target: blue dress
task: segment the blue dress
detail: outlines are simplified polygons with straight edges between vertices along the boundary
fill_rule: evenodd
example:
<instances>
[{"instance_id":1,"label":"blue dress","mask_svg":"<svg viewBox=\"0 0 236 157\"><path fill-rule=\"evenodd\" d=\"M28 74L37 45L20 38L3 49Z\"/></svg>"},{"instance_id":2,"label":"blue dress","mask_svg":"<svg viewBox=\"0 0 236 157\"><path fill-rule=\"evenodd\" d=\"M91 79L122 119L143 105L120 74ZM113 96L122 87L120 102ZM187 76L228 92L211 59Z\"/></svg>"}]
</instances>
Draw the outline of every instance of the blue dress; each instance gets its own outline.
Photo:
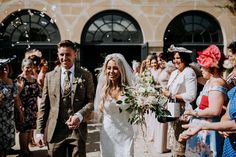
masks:
<instances>
[{"instance_id":1,"label":"blue dress","mask_svg":"<svg viewBox=\"0 0 236 157\"><path fill-rule=\"evenodd\" d=\"M235 157L236 155L236 134L232 134L227 138L225 138L224 144L223 155L221 156L226 157ZM228 96L230 100L229 113L230 118L236 121L236 87L232 88L228 93Z\"/></svg>"},{"instance_id":2,"label":"blue dress","mask_svg":"<svg viewBox=\"0 0 236 157\"><path fill-rule=\"evenodd\" d=\"M189 139L186 144L186 149L185 154L186 156L203 157L221 157L222 155L223 137L216 131L202 130L204 131L197 132L199 133ZM227 89L221 86L215 86L211 87L205 86L204 87L197 99L197 103L198 107L194 110L200 110L199 107L200 101L203 95L208 96L208 92L211 91L217 91L221 92L225 95L225 99L227 99ZM197 118L195 117L191 118L190 123L194 124L195 125L200 125L207 122L216 122L220 121L220 117L218 115L217 117L205 118Z\"/></svg>"}]
</instances>

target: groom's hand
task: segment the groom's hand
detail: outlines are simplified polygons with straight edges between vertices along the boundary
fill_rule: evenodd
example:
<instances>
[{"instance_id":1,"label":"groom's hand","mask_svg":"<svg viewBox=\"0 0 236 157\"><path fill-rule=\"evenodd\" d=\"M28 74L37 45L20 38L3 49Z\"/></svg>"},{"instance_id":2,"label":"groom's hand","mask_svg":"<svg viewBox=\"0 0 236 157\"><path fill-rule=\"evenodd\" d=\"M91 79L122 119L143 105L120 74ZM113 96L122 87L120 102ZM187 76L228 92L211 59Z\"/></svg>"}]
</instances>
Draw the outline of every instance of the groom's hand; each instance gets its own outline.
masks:
<instances>
[{"instance_id":1,"label":"groom's hand","mask_svg":"<svg viewBox=\"0 0 236 157\"><path fill-rule=\"evenodd\" d=\"M80 118L78 116L74 115L75 116L70 116L68 120L67 119L66 123L69 129L78 129L80 124Z\"/></svg>"},{"instance_id":2,"label":"groom's hand","mask_svg":"<svg viewBox=\"0 0 236 157\"><path fill-rule=\"evenodd\" d=\"M45 146L44 135L42 134L36 134L36 136L35 141L38 147L40 148Z\"/></svg>"}]
</instances>

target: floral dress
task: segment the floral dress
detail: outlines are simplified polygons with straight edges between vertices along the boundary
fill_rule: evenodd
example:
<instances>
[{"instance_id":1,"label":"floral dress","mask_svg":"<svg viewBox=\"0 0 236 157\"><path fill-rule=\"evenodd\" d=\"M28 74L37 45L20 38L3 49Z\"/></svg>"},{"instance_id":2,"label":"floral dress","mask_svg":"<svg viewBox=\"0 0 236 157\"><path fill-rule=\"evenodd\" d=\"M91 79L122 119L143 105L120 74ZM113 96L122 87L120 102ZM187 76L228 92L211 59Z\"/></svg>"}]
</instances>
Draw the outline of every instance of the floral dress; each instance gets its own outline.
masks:
<instances>
[{"instance_id":1,"label":"floral dress","mask_svg":"<svg viewBox=\"0 0 236 157\"><path fill-rule=\"evenodd\" d=\"M186 148L186 156L206 157L220 157L222 156L222 152L223 138L218 132L219 131L212 131L204 130L199 132L199 133L192 137L187 141ZM225 100L227 100L227 96L226 94L227 90L225 87L219 86L214 86L210 87L205 85L199 96L197 99L197 103L198 107L194 110L199 110L199 105L201 100L203 96L208 96L208 92L211 91L217 91L221 92L226 95L225 96ZM220 117L218 115L217 117L205 118L199 118L195 117L191 119L190 118L190 123L196 125L201 125L208 122L216 122L220 121Z\"/></svg>"},{"instance_id":2,"label":"floral dress","mask_svg":"<svg viewBox=\"0 0 236 157\"><path fill-rule=\"evenodd\" d=\"M14 113L14 98L17 94L17 87L15 84L11 85L9 85L0 80L0 93L3 93L4 97L4 98L0 105L0 151L3 150L8 150L13 146L15 145L15 132Z\"/></svg>"},{"instance_id":3,"label":"floral dress","mask_svg":"<svg viewBox=\"0 0 236 157\"><path fill-rule=\"evenodd\" d=\"M236 155L236 134L234 133L232 134L230 134L230 136L224 139L226 140L224 140L223 155L221 156L226 157L235 157ZM230 100L229 107L229 114L230 118L234 120L235 122L236 120L236 87L232 88L228 93L228 96Z\"/></svg>"},{"instance_id":4,"label":"floral dress","mask_svg":"<svg viewBox=\"0 0 236 157\"><path fill-rule=\"evenodd\" d=\"M16 119L16 129L21 132L24 132L31 129L36 129L36 121L37 117L36 115L38 110L37 101L37 97L41 94L39 85L38 84L36 79L32 79L34 80L31 82L30 82L26 79L23 77L18 77L18 79L22 79L24 83L24 86L20 94L20 98L23 106L24 115L25 119L24 118L24 123L22 124L19 122L17 116Z\"/></svg>"}]
</instances>

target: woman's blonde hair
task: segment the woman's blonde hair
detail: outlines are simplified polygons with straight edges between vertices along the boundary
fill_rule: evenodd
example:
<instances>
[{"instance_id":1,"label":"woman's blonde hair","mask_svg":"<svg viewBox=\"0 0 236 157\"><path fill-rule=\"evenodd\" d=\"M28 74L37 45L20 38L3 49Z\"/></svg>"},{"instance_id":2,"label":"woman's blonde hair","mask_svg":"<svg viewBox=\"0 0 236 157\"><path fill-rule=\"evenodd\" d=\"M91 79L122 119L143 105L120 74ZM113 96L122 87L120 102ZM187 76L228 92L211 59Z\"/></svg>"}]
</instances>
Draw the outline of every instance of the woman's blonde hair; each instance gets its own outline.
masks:
<instances>
[{"instance_id":1,"label":"woman's blonde hair","mask_svg":"<svg viewBox=\"0 0 236 157\"><path fill-rule=\"evenodd\" d=\"M106 100L109 94L109 90L111 86L111 82L108 77L107 74L107 65L110 60L113 60L117 65L118 69L120 73L120 76L119 85L122 89L124 85L131 85L134 80L134 77L132 69L127 62L123 56L124 55L122 55L118 53L113 53L115 54L111 54L106 57L103 65L99 74L98 75L98 83L96 93L94 107L95 105L95 110L98 110L102 112L104 108L104 103Z\"/></svg>"}]
</instances>

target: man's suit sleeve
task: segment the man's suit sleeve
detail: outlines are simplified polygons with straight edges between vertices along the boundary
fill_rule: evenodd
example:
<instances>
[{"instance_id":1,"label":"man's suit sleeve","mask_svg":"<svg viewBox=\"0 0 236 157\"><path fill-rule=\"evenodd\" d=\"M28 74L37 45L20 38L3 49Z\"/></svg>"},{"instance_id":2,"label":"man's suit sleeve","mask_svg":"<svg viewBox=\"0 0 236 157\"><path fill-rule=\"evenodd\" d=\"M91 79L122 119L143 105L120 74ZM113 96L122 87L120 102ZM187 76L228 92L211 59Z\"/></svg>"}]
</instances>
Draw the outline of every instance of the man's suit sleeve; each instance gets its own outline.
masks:
<instances>
[{"instance_id":1,"label":"man's suit sleeve","mask_svg":"<svg viewBox=\"0 0 236 157\"><path fill-rule=\"evenodd\" d=\"M39 109L37 123L37 128L36 132L38 133L42 133L43 134L46 127L46 124L47 122L50 109L49 101L48 90L48 79L49 77L47 73L44 81L44 87L43 87L41 103L39 105Z\"/></svg>"},{"instance_id":2,"label":"man's suit sleeve","mask_svg":"<svg viewBox=\"0 0 236 157\"><path fill-rule=\"evenodd\" d=\"M82 109L78 111L83 117L84 120L86 120L86 117L89 116L92 111L93 111L94 107L93 103L94 99L94 86L92 74L90 72L86 71L85 74L85 82L86 94L85 92L86 96L86 102L85 102L86 104Z\"/></svg>"}]
</instances>

